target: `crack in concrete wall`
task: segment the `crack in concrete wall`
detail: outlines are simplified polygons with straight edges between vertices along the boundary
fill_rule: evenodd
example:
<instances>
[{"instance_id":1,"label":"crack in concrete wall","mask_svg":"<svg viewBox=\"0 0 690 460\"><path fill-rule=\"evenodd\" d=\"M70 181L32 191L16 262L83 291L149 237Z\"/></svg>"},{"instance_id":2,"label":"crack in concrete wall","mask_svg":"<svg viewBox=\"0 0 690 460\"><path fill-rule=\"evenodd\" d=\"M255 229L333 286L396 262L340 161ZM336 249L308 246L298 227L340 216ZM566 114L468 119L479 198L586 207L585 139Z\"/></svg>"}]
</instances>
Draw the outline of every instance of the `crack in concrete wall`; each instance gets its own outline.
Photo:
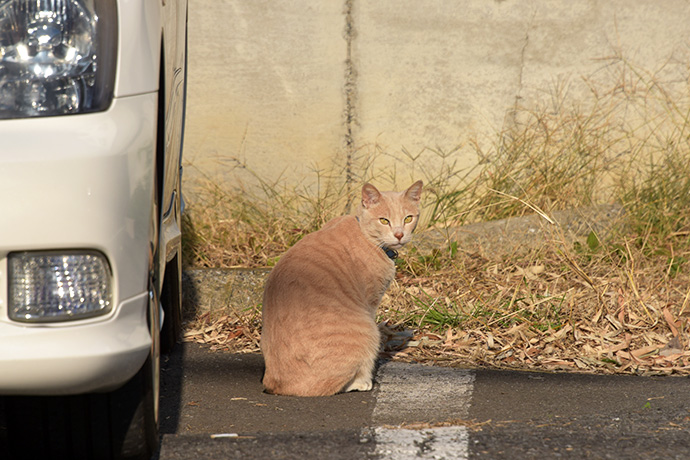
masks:
<instances>
[{"instance_id":1,"label":"crack in concrete wall","mask_svg":"<svg viewBox=\"0 0 690 460\"><path fill-rule=\"evenodd\" d=\"M524 84L523 80L526 63L526 53L530 40L530 32L534 26L535 19L537 13L535 9L526 28L525 33L520 51L520 57L518 71L518 75L517 88L512 109L510 110L508 118L511 126L515 126L517 123L517 114L520 108L520 102L522 98L522 92Z\"/></svg>"},{"instance_id":2,"label":"crack in concrete wall","mask_svg":"<svg viewBox=\"0 0 690 460\"><path fill-rule=\"evenodd\" d=\"M523 41L523 45L521 49L520 56L520 60L518 72L518 86L515 97L514 106L514 110L517 111L521 97L521 93L523 86L523 79L525 64L525 54L527 47L529 43L529 27L528 27Z\"/></svg>"},{"instance_id":3,"label":"crack in concrete wall","mask_svg":"<svg viewBox=\"0 0 690 460\"><path fill-rule=\"evenodd\" d=\"M354 131L357 121L356 103L357 97L357 72L353 60L353 43L356 37L356 31L354 21L354 0L345 0L344 7L345 24L343 36L346 41L346 53L343 92L344 92L344 116L345 132L343 141L343 145L345 156L345 179L346 191L348 199L346 205L346 213L350 211L353 199L352 188L357 179L355 176L354 168L356 149L354 135Z\"/></svg>"}]
</instances>

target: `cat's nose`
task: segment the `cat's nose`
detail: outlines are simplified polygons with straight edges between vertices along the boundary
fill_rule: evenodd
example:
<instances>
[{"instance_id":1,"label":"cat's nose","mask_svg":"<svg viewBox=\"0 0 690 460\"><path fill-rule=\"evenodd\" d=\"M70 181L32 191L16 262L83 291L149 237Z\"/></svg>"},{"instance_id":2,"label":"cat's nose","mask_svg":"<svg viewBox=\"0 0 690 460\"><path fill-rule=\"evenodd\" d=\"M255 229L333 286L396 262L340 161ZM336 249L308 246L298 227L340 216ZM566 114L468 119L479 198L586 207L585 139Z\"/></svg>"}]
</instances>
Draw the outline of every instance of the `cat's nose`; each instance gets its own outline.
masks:
<instances>
[{"instance_id":1,"label":"cat's nose","mask_svg":"<svg viewBox=\"0 0 690 460\"><path fill-rule=\"evenodd\" d=\"M396 232L395 234L394 232L394 237L396 237L399 241L403 238L404 234L401 232Z\"/></svg>"}]
</instances>

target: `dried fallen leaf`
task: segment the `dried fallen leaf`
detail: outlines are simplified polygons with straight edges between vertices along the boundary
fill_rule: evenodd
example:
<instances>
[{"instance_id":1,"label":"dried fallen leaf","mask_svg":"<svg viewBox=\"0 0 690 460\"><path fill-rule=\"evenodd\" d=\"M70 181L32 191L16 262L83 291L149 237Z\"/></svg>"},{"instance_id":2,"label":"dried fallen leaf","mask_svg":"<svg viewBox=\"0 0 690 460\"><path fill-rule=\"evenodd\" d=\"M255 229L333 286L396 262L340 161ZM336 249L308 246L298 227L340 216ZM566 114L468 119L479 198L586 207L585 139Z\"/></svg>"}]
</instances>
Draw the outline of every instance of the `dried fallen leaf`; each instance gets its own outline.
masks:
<instances>
[{"instance_id":1,"label":"dried fallen leaf","mask_svg":"<svg viewBox=\"0 0 690 460\"><path fill-rule=\"evenodd\" d=\"M657 351L660 347L655 345L652 345L644 347L634 350L633 350L629 353L636 358L640 358L653 353Z\"/></svg>"},{"instance_id":2,"label":"dried fallen leaf","mask_svg":"<svg viewBox=\"0 0 690 460\"><path fill-rule=\"evenodd\" d=\"M668 308L669 307L667 307L663 309L663 314L666 321L669 326L674 337L678 336L679 334L678 328L681 324L676 323Z\"/></svg>"},{"instance_id":3,"label":"dried fallen leaf","mask_svg":"<svg viewBox=\"0 0 690 460\"><path fill-rule=\"evenodd\" d=\"M683 346L680 339L680 336L674 336L660 352L659 354L662 356L667 357L674 355L683 353Z\"/></svg>"}]
</instances>

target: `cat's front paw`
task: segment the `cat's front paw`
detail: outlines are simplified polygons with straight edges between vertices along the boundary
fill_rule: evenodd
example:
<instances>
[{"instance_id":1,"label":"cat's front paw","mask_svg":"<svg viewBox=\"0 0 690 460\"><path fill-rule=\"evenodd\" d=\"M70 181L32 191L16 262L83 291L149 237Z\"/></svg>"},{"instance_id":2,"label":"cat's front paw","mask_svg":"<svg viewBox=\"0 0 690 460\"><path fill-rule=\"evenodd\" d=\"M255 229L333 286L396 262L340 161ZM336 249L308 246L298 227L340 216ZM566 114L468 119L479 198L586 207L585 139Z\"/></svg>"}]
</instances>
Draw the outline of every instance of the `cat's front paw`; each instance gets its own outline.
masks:
<instances>
[{"instance_id":1,"label":"cat's front paw","mask_svg":"<svg viewBox=\"0 0 690 460\"><path fill-rule=\"evenodd\" d=\"M357 391L369 391L373 388L373 384L372 380L368 379L368 380L355 381L348 386L344 391L346 392Z\"/></svg>"}]
</instances>

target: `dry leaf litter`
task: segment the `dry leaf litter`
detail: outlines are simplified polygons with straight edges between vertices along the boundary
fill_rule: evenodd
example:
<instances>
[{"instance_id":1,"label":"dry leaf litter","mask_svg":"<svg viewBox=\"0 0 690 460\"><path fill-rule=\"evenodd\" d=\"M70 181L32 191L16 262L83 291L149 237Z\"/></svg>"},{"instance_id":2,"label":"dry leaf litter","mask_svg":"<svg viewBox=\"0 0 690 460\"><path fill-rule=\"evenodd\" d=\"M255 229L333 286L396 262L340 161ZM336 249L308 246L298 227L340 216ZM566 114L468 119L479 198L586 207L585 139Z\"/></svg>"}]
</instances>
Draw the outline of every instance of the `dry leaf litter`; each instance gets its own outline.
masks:
<instances>
[{"instance_id":1,"label":"dry leaf litter","mask_svg":"<svg viewBox=\"0 0 690 460\"><path fill-rule=\"evenodd\" d=\"M688 347L687 326L690 313L690 278L683 272L668 277L658 272L667 268L660 264L636 265L632 257L618 264L594 263L584 266L569 256L554 252L533 257L513 258L511 262L497 263L473 254L457 254L451 266L428 276L414 276L403 270L392 284L379 309L380 329L382 333L382 358L412 362L425 362L449 366L650 375L690 375L690 351ZM259 352L261 319L260 304L241 313L221 314L206 313L188 323L183 340L207 345L213 350L226 350L234 352Z\"/></svg>"}]
</instances>

